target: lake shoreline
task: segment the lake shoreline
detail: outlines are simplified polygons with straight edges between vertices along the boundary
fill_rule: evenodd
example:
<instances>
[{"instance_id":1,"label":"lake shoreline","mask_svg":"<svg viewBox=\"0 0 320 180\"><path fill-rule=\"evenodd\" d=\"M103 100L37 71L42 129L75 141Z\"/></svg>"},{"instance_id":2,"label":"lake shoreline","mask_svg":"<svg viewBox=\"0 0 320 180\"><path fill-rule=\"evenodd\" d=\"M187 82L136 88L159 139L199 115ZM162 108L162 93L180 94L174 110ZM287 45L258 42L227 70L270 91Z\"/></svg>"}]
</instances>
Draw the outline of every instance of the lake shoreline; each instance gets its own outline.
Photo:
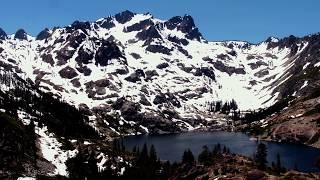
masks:
<instances>
[{"instance_id":1,"label":"lake shoreline","mask_svg":"<svg viewBox=\"0 0 320 180\"><path fill-rule=\"evenodd\" d=\"M219 143L224 146L230 147L232 153L243 155L247 157L252 157L258 142L263 142L268 146L269 156L269 163L276 161L276 154L280 152L282 159L286 165L286 168L293 169L297 162L302 164L299 167L299 171L306 172L319 172L320 170L314 167L313 164L316 158L320 157L320 152L319 148L315 148L307 145L287 142L280 142L269 140L260 139L245 133L233 131L229 132L225 131L198 131L188 131L179 133L161 134L147 134L135 136L129 136L125 138L124 137L125 145L128 149L132 149L134 146L141 147L145 142L149 145L153 144L160 149L160 155L161 159L165 159L172 162L181 160L181 155L184 150L190 148L195 154L199 153L204 145L212 146L215 144ZM305 158L300 157L300 153L307 154ZM170 143L170 146L166 145Z\"/></svg>"}]
</instances>

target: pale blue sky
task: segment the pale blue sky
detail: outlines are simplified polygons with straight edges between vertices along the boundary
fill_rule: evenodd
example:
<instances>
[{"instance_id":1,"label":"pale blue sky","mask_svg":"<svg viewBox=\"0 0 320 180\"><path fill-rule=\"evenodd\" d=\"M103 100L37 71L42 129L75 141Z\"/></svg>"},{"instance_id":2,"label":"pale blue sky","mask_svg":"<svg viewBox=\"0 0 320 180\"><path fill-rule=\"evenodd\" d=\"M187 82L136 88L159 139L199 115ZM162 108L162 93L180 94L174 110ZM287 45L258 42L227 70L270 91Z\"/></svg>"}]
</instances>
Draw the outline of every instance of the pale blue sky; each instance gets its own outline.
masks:
<instances>
[{"instance_id":1,"label":"pale blue sky","mask_svg":"<svg viewBox=\"0 0 320 180\"><path fill-rule=\"evenodd\" d=\"M320 1L316 0L238 0L133 0L43 0L1 0L0 15L1 18L0 25L7 33L13 33L19 28L23 28L30 34L35 35L46 27L63 26L70 24L75 20L87 20L92 21L109 15L113 15L124 10L129 10L138 13L144 13L149 12L159 19L167 19L174 16L188 14L194 17L195 22L204 36L208 40L246 40L252 42L258 42L263 40L270 36L284 37L292 34L297 36L301 36L313 33L320 32Z\"/></svg>"}]
</instances>

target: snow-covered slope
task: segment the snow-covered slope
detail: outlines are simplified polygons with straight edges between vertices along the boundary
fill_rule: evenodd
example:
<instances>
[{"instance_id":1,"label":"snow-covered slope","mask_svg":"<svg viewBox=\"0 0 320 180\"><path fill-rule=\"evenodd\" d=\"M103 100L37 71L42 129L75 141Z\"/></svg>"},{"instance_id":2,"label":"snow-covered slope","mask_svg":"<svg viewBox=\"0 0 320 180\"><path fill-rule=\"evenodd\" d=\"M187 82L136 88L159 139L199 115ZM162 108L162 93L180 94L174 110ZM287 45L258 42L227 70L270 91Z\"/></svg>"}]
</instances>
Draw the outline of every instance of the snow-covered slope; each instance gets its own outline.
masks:
<instances>
[{"instance_id":1,"label":"snow-covered slope","mask_svg":"<svg viewBox=\"0 0 320 180\"><path fill-rule=\"evenodd\" d=\"M233 99L237 102L241 110L256 109L270 106L284 96L282 87L293 74L292 69L305 51L309 44L307 39L296 39L294 49L287 41L270 38L266 41L259 44L253 44L238 41L210 42L206 41L197 28L191 16L174 17L167 21L159 20L148 14L136 14L129 11L125 11L114 16L100 19L95 22L75 22L70 26L42 31L36 38L29 36L24 32L2 38L0 46L1 67L11 69L24 78L29 78L45 91L50 92L57 96L74 105L91 111L90 116L92 127L104 122L113 132L122 133L120 126L140 125L140 132L147 132L155 123L173 124L181 129L191 129L203 126L206 122L216 121L220 123L215 116L208 112L208 104L213 101L229 101ZM116 125L112 126L108 119L104 119L100 112L106 112L114 117L118 117ZM126 134L136 133L125 131ZM298 95L293 92L289 95ZM120 106L114 106L119 102Z\"/></svg>"}]
</instances>

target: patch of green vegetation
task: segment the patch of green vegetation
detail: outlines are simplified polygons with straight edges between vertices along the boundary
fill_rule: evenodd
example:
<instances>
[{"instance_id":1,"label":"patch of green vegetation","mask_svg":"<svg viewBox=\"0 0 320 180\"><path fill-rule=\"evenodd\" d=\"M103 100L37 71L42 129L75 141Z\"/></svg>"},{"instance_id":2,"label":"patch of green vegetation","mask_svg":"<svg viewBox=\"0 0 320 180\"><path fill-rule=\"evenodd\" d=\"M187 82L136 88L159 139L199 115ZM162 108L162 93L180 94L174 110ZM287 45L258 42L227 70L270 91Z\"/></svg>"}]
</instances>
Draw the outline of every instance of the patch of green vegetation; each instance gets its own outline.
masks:
<instances>
[{"instance_id":1,"label":"patch of green vegetation","mask_svg":"<svg viewBox=\"0 0 320 180\"><path fill-rule=\"evenodd\" d=\"M23 130L23 129L22 125L18 123L17 119L14 118L5 113L0 112L0 125L2 128L6 128L18 130Z\"/></svg>"}]
</instances>

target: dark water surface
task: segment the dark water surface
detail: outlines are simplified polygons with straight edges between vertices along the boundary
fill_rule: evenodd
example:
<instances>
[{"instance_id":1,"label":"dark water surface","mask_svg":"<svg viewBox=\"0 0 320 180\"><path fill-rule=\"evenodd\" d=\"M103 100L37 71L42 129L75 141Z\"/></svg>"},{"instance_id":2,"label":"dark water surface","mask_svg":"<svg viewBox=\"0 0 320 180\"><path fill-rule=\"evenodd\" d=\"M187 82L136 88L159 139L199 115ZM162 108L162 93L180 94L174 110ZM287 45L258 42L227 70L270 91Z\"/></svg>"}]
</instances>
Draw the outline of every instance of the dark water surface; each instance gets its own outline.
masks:
<instances>
[{"instance_id":1,"label":"dark water surface","mask_svg":"<svg viewBox=\"0 0 320 180\"><path fill-rule=\"evenodd\" d=\"M127 149L131 150L135 146L139 146L140 150L145 142L150 146L152 144L154 145L161 160L168 160L172 162L176 161L179 162L185 149L190 148L196 158L201 151L203 146L206 145L211 148L218 143L229 147L232 153L240 154L245 156L252 157L256 149L257 143L258 142L250 140L250 137L243 133L223 132L190 132L190 133L162 135L149 135L133 136L124 138L124 143ZM268 142L262 142L267 145L268 151L268 156L267 158L270 165L272 161L276 162L276 154L280 153L282 165L289 169L294 169L296 166L300 171L309 172L319 172L320 170L314 165L317 158L320 157L320 149L315 148L302 145L284 143Z\"/></svg>"}]
</instances>

